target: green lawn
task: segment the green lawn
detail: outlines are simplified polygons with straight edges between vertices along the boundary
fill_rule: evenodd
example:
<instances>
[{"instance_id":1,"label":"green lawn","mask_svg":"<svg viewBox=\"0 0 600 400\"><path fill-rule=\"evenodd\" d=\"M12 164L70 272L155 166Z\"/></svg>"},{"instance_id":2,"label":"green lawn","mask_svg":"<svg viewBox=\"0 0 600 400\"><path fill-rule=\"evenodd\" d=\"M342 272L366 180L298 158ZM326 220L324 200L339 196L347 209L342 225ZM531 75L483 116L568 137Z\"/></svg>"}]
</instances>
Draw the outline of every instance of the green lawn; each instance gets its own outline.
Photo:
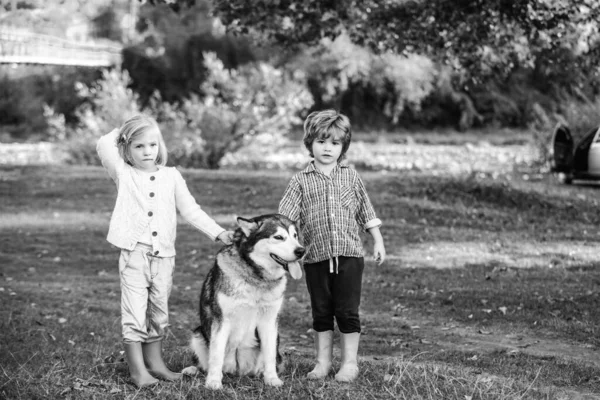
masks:
<instances>
[{"instance_id":1,"label":"green lawn","mask_svg":"<svg viewBox=\"0 0 600 400\"><path fill-rule=\"evenodd\" d=\"M561 399L600 395L600 313L600 301L598 185L560 186L548 179L535 182L475 175L456 177L418 173L361 173L374 204L384 222L383 231L389 259L379 268L368 258L361 306L363 326L361 376L355 384L337 384L331 377L322 383L304 379L312 364L311 318L305 283L290 282L280 323L281 345L289 360L282 388L266 388L260 379L225 376L223 391L211 392L203 389L204 375L137 391L130 383L121 352L117 263L118 253L105 239L116 188L101 168L64 166L40 167L2 167L0 176L0 399L108 398L193 399L289 399L386 399ZM231 228L237 215L249 217L275 211L290 174L281 172L182 171L198 201L220 224ZM189 332L196 326L199 289L219 247L182 222L178 230L176 271L170 305L172 327L165 343L165 360L177 371L191 364L191 355L186 348ZM372 246L365 236L367 250Z\"/></svg>"}]
</instances>

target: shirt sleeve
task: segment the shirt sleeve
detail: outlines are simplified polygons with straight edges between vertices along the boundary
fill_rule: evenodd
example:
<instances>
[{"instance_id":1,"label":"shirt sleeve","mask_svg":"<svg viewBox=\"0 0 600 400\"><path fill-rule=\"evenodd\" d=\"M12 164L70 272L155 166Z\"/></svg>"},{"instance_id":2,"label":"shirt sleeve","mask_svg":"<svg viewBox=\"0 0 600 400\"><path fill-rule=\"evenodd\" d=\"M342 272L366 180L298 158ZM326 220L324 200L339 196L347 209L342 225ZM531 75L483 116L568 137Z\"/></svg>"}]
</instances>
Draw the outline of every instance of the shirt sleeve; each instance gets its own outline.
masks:
<instances>
[{"instance_id":1,"label":"shirt sleeve","mask_svg":"<svg viewBox=\"0 0 600 400\"><path fill-rule=\"evenodd\" d=\"M278 212L293 221L299 221L301 209L302 195L302 189L295 175L290 181L286 189L280 202Z\"/></svg>"},{"instance_id":2,"label":"shirt sleeve","mask_svg":"<svg viewBox=\"0 0 600 400\"><path fill-rule=\"evenodd\" d=\"M119 172L124 169L126 164L122 157L120 156L117 144L117 140L119 133L119 129L115 129L110 132L102 136L98 141L96 146L96 150L103 166L107 171L110 177L117 183Z\"/></svg>"},{"instance_id":3,"label":"shirt sleeve","mask_svg":"<svg viewBox=\"0 0 600 400\"><path fill-rule=\"evenodd\" d=\"M372 228L382 226L382 221L377 216L370 200L363 182L359 175L356 173L355 193L358 204L356 216L358 223L365 231Z\"/></svg>"},{"instance_id":4,"label":"shirt sleeve","mask_svg":"<svg viewBox=\"0 0 600 400\"><path fill-rule=\"evenodd\" d=\"M190 224L208 236L214 241L225 229L219 225L205 212L200 207L190 192L184 179L179 171L175 169L175 198L176 206L183 218Z\"/></svg>"}]
</instances>

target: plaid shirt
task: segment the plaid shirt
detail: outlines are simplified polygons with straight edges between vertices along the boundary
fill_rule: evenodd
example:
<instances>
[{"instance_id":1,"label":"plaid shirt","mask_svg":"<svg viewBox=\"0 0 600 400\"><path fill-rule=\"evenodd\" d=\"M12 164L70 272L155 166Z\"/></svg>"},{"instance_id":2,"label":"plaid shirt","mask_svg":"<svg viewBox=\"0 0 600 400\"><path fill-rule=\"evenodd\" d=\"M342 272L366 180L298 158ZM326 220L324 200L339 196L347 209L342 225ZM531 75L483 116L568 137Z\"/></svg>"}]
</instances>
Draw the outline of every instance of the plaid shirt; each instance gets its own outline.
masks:
<instances>
[{"instance_id":1,"label":"plaid shirt","mask_svg":"<svg viewBox=\"0 0 600 400\"><path fill-rule=\"evenodd\" d=\"M332 171L330 177L324 174L311 163L305 169L292 177L280 203L279 208L280 213L300 223L304 243L307 248L306 263L314 263L340 256L353 257L364 257L362 242L359 236L359 231L381 226L381 220L377 218L362 181L355 170L344 164L338 164Z\"/></svg>"}]
</instances>

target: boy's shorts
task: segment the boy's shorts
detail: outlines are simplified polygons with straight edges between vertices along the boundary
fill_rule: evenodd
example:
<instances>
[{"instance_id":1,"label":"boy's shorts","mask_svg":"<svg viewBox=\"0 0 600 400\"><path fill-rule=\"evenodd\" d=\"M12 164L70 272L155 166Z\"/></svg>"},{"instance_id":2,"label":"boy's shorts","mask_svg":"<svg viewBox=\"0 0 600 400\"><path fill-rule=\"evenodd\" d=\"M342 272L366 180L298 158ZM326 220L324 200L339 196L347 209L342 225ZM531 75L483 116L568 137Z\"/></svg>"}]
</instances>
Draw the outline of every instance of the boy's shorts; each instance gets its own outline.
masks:
<instances>
[{"instance_id":1,"label":"boy's shorts","mask_svg":"<svg viewBox=\"0 0 600 400\"><path fill-rule=\"evenodd\" d=\"M337 273L330 273L330 261L326 260L316 263L304 265L307 287L310 295L313 320L313 329L318 332L334 330L334 316L341 333L360 333L361 329L359 313L362 285L362 277L364 269L364 257L348 257L338 256Z\"/></svg>"}]
</instances>

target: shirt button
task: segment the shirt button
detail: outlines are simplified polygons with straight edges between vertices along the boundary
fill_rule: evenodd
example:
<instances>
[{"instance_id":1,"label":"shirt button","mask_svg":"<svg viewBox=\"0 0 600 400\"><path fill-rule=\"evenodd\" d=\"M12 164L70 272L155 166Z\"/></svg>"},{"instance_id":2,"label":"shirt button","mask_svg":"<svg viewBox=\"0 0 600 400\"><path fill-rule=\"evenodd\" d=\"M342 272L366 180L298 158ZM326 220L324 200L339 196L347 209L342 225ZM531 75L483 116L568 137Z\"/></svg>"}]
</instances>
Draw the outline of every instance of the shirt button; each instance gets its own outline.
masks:
<instances>
[{"instance_id":1,"label":"shirt button","mask_svg":"<svg viewBox=\"0 0 600 400\"><path fill-rule=\"evenodd\" d=\"M158 249L157 251L154 252L154 255L158 255L159 253Z\"/></svg>"},{"instance_id":2,"label":"shirt button","mask_svg":"<svg viewBox=\"0 0 600 400\"><path fill-rule=\"evenodd\" d=\"M153 212L151 211L149 211L148 214L149 217L152 217L153 216Z\"/></svg>"},{"instance_id":3,"label":"shirt button","mask_svg":"<svg viewBox=\"0 0 600 400\"><path fill-rule=\"evenodd\" d=\"M153 233L152 231L152 236L157 236L157 232L155 230Z\"/></svg>"},{"instance_id":4,"label":"shirt button","mask_svg":"<svg viewBox=\"0 0 600 400\"><path fill-rule=\"evenodd\" d=\"M149 196L152 197L154 197L154 192L150 192Z\"/></svg>"},{"instance_id":5,"label":"shirt button","mask_svg":"<svg viewBox=\"0 0 600 400\"><path fill-rule=\"evenodd\" d=\"M155 176L150 176L150 180L153 181L155 180Z\"/></svg>"}]
</instances>

